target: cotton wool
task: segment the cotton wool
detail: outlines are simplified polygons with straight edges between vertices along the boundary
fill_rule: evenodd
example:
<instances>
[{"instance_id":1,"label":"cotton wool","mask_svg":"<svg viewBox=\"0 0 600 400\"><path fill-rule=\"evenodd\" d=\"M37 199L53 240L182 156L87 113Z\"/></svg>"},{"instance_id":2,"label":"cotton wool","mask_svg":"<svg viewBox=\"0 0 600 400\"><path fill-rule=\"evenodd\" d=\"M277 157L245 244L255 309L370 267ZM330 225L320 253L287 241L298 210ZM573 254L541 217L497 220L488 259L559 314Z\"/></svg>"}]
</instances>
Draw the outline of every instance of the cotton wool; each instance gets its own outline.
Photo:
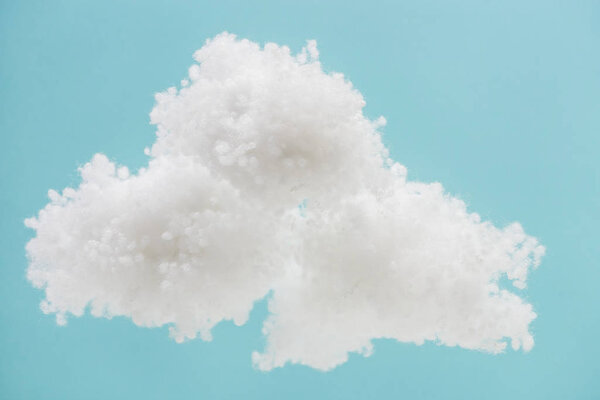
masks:
<instances>
[{"instance_id":1,"label":"cotton wool","mask_svg":"<svg viewBox=\"0 0 600 400\"><path fill-rule=\"evenodd\" d=\"M87 311L98 317L126 316L138 325L149 327L168 326L174 340L211 339L211 329L224 319L243 325L256 301L268 297L269 315L264 323L265 348L251 353L254 366L265 371L293 362L326 371L346 361L350 352L371 355L374 338L388 338L420 344L427 341L497 354L507 348L530 350L534 342L529 326L537 315L521 295L530 269L538 266L545 249L516 223L500 228L469 212L463 202L445 192L440 184L406 180L406 168L390 159L379 134L385 119L370 120L363 115L364 98L342 74L323 72L314 40L297 54L275 44L260 45L224 32L212 39L193 55L196 62L178 87L158 94L150 117L158 132L146 167L134 173L99 154L80 169L80 187L48 192L51 202L25 224L36 232L26 247L29 263L27 276L34 286L45 291L42 311L55 314L60 324ZM503 278L513 282L514 289L500 287Z\"/></svg>"}]
</instances>

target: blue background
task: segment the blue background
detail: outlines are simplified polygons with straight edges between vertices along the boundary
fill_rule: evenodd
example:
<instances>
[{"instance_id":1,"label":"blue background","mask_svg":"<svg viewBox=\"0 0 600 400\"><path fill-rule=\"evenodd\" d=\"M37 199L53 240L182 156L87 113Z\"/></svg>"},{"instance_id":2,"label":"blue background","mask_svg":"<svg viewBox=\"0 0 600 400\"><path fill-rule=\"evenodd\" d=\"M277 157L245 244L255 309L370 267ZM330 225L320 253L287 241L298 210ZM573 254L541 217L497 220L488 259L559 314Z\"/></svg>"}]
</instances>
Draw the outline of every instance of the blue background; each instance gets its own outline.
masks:
<instances>
[{"instance_id":1,"label":"blue background","mask_svg":"<svg viewBox=\"0 0 600 400\"><path fill-rule=\"evenodd\" d=\"M598 228L600 221L600 2L540 1L287 2L93 1L0 1L0 229L0 399L307 399L396 398L415 399L600 399L600 316ZM298 51L306 39L317 39L325 68L345 73L366 98L369 117L385 116L389 121L384 138L394 158L408 167L411 179L442 182L448 190L466 200L471 209L501 226L518 219L528 233L538 237L548 250L541 267L533 272L524 295L540 315L532 326L537 344L530 353L512 352L497 356L431 344L421 346L378 340L372 357L352 356L347 363L326 374L299 365L264 373L251 368L250 352L263 346L260 327L266 312L264 301L256 307L248 324L240 328L224 322L215 329L213 342L194 341L179 345L168 338L166 329L141 329L125 319L71 318L67 327L60 327L37 307L43 295L25 280L25 244L32 234L21 222L45 205L47 189L78 184L77 168L98 151L135 169L147 162L142 150L155 139L148 115L153 105L153 93L177 84L185 75L194 50L223 29L259 42L274 41Z\"/></svg>"}]
</instances>

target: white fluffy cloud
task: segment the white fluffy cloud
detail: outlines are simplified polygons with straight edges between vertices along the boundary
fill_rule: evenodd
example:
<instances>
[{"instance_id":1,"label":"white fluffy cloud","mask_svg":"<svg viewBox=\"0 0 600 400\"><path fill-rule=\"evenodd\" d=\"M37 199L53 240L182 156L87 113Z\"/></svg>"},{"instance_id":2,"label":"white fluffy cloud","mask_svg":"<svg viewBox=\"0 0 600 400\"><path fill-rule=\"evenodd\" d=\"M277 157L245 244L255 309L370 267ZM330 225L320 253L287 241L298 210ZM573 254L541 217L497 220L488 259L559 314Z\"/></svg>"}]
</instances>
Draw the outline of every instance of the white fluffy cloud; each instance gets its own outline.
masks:
<instances>
[{"instance_id":1,"label":"white fluffy cloud","mask_svg":"<svg viewBox=\"0 0 600 400\"><path fill-rule=\"evenodd\" d=\"M194 54L196 61L180 87L158 94L150 119L157 127L157 140L149 151L149 165L134 174L99 154L80 169L82 181L79 187L49 192L51 202L26 224L37 232L27 246L30 282L46 291L42 311L56 314L59 323L65 323L68 313L80 317L88 307L93 316L127 316L140 326L170 326L172 336L178 341L197 337L210 340L212 326L226 319L243 325L256 301L269 295L269 316L263 326L267 347L252 354L256 367L267 370L292 362L326 370L346 361L349 351L369 355L374 338L390 338L419 344L427 341L496 353L504 350L508 341L514 349L533 347L529 324L537 316L517 292L525 286L528 270L538 265L545 250L516 223L500 229L468 212L463 202L445 193L441 185L407 181L404 167L389 159L378 130L386 120L369 121L363 114L364 99L341 74L323 73L314 40L294 56L287 47L270 43L264 46L221 33ZM518 288L512 291L498 287L500 278L507 277Z\"/></svg>"}]
</instances>

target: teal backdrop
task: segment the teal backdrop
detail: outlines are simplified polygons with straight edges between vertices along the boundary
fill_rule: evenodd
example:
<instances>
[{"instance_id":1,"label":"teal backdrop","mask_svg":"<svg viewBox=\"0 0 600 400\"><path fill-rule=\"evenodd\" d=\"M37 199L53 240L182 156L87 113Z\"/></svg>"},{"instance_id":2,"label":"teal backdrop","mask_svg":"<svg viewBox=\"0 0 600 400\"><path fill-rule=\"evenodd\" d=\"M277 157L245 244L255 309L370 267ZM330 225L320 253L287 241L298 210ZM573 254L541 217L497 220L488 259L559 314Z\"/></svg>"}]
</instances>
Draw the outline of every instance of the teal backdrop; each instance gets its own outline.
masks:
<instances>
[{"instance_id":1,"label":"teal backdrop","mask_svg":"<svg viewBox=\"0 0 600 400\"><path fill-rule=\"evenodd\" d=\"M600 301L599 284L600 164L600 2L564 1L238 1L33 1L0 0L0 399L18 399L470 399L600 399ZM250 351L262 348L261 323L266 314L266 302L258 304L245 327L224 323L215 329L213 342L192 341L180 345L168 338L167 329L141 329L125 319L71 318L66 328L55 325L54 317L45 315L37 307L44 293L31 287L24 276L27 265L24 246L32 234L22 223L47 203L46 190L78 184L77 168L98 152L135 169L147 162L142 149L154 141L154 128L148 123L154 93L180 82L192 61L191 54L209 38L225 30L261 43L273 41L299 50L306 39L317 39L326 70L343 72L365 96L369 117L386 116L385 140L394 158L408 167L410 179L442 182L448 191L464 199L472 210L499 225L519 220L529 234L538 237L548 250L540 268L533 272L524 295L539 315L531 327L537 343L530 353L512 352L496 356L428 343L422 346L378 339L372 357L352 356L347 363L326 374L303 366L288 366L265 373L252 368Z\"/></svg>"}]
</instances>

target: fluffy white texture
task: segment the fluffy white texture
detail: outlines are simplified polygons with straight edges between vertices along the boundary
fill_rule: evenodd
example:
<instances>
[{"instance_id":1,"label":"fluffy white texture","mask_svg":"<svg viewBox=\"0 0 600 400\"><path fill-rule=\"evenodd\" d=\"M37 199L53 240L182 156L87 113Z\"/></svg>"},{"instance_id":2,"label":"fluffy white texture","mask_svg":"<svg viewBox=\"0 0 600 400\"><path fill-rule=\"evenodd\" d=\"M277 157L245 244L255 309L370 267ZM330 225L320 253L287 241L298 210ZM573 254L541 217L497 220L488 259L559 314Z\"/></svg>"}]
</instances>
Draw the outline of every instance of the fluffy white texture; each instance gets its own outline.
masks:
<instances>
[{"instance_id":1,"label":"fluffy white texture","mask_svg":"<svg viewBox=\"0 0 600 400\"><path fill-rule=\"evenodd\" d=\"M536 316L531 307L515 294L499 288L497 278L504 273L518 286L523 287L529 266L538 264L544 249L533 239L526 236L517 223L500 230L488 223L481 223L477 214L467 214L464 203L444 194L439 184L403 183L399 181L377 195L367 192L346 199L334 209L313 213L308 209L297 234L303 238L301 247L295 255L299 267L296 279L286 281L276 288L269 307L271 314L263 327L268 339L266 353L253 353L254 362L263 369L281 366L290 361L309 365L326 370L346 361L348 351L371 354L373 338L389 338L421 344L426 340L496 353L504 350L506 344L503 338L512 338L512 348L529 350L534 343L527 326Z\"/></svg>"},{"instance_id":2,"label":"fluffy white texture","mask_svg":"<svg viewBox=\"0 0 600 400\"><path fill-rule=\"evenodd\" d=\"M280 261L276 252L261 245L266 241L275 246L285 236L277 232L277 222L245 202L227 181L214 179L206 168L187 157L154 158L147 169L129 177L121 170L117 173L114 166L104 155L97 155L81 169L83 181L78 190L66 189L61 196L51 192L52 201L40 214L37 221L29 220L28 225L37 230L37 237L26 246L32 262L27 276L37 287L46 286L45 311L56 312L62 321L67 313L81 315L89 303L94 316L127 315L137 324L145 326L175 325L172 332L177 339L194 338L198 332L208 340L212 326L224 319L232 319L237 324L244 324L255 300L265 296L270 289Z\"/></svg>"},{"instance_id":3,"label":"fluffy white texture","mask_svg":"<svg viewBox=\"0 0 600 400\"><path fill-rule=\"evenodd\" d=\"M289 48L267 43L262 51L256 43L246 40L238 41L231 35L221 35L195 53L194 57L201 64L190 67L191 85L178 91L174 88L156 96L157 103L151 114L151 121L158 126L158 138L152 149L152 156L182 154L195 157L220 178L231 182L247 196L258 197L259 203L271 202L273 206L296 206L301 199L353 193L364 182L368 182L373 171L380 168L386 153L376 129L376 125L361 114L365 103L362 97L341 74L324 74L316 58L318 54L314 40L296 57L291 56ZM331 186L335 191L326 191Z\"/></svg>"},{"instance_id":4,"label":"fluffy white texture","mask_svg":"<svg viewBox=\"0 0 600 400\"><path fill-rule=\"evenodd\" d=\"M158 127L148 166L134 174L98 154L81 169L82 181L80 188L49 192L51 203L25 223L37 232L26 248L30 261L28 277L35 286L46 290L42 311L56 314L59 324L70 314L81 316L88 306L94 316L128 316L139 326L169 326L176 341L199 336L209 341L212 326L225 319L244 324L254 303L270 293L269 316L263 328L267 341L265 351L252 353L256 367L267 370L292 362L327 370L346 361L349 351L370 355L373 338L389 338L420 344L427 341L496 353L505 349L508 340L514 349L530 349L534 342L528 328L536 313L517 293L499 287L498 282L505 275L519 290L525 287L528 271L538 265L545 250L516 223L500 229L468 212L463 202L445 193L441 185L406 181L404 167L389 159L378 130L386 120L369 121L363 114L364 99L341 74L323 73L314 40L297 55L275 44L260 45L222 33L194 54L196 61L179 91L174 87L159 95L150 119Z\"/></svg>"}]
</instances>

